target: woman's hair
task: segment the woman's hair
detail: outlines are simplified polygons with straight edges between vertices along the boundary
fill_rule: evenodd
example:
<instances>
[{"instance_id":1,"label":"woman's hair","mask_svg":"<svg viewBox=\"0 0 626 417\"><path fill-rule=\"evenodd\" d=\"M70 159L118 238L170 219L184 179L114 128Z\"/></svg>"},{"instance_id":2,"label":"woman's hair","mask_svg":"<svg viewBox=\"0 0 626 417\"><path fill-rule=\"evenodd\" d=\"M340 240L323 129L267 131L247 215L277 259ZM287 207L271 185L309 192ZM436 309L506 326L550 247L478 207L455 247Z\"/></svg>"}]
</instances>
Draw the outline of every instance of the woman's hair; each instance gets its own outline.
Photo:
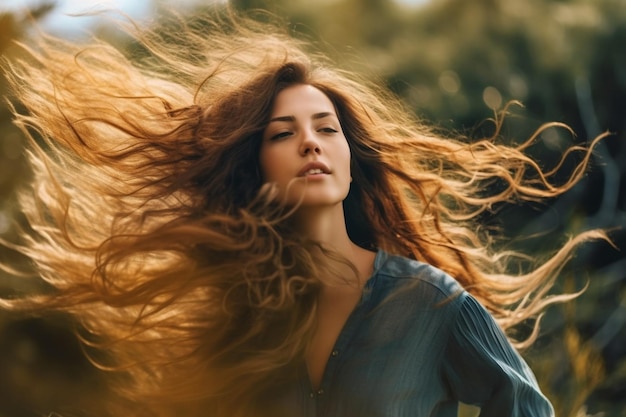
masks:
<instances>
[{"instance_id":1,"label":"woman's hair","mask_svg":"<svg viewBox=\"0 0 626 417\"><path fill-rule=\"evenodd\" d=\"M289 210L275 203L276 190L261 178L258 157L260 143L276 94L292 84L310 84L321 91L333 102L351 150L353 183L344 203L348 233L354 242L365 248L378 248L432 264L451 274L491 312L505 331L540 314L548 305L574 296L547 294L577 244L603 235L598 232L580 233L547 259L533 261L523 254L501 250L497 240L477 225L480 214L501 203L551 198L568 190L584 175L592 150L572 146L563 157L578 151L583 157L566 180L558 185L552 181L560 166L546 172L524 153L541 130L518 147L497 143L502 119L496 119L494 136L478 140L440 134L415 118L393 95L350 72L337 69L322 55L310 50L313 45L282 32L279 25L242 17L226 10L189 21L171 18L166 29L148 29L127 25L135 43L125 52L97 39L80 45L42 35L24 58L6 65L15 98L27 110L15 111L16 121L30 141L28 153L35 177L19 196L28 225L19 244L3 242L30 257L37 273L54 291L0 301L3 308L67 312L78 320L80 337L97 365L108 370L117 400L107 404L109 414L166 415L210 406L216 415L245 415L294 377L315 324L316 299L322 276L328 275L328 259L340 259L328 249L297 234L289 228ZM536 331L519 343L529 345L536 337Z\"/></svg>"}]
</instances>

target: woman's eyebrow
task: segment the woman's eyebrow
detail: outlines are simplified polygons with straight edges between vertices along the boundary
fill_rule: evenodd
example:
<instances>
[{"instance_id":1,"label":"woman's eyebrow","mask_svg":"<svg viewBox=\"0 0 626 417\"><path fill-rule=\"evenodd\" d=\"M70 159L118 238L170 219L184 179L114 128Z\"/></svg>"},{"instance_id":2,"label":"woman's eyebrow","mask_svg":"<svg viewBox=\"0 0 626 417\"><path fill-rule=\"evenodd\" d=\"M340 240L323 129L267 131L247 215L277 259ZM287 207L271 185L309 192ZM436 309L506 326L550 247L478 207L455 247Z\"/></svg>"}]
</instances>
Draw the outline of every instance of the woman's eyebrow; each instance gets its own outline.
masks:
<instances>
[{"instance_id":1,"label":"woman's eyebrow","mask_svg":"<svg viewBox=\"0 0 626 417\"><path fill-rule=\"evenodd\" d=\"M270 118L269 123L276 122L291 122L295 121L295 116L280 116L278 117Z\"/></svg>"},{"instance_id":2,"label":"woman's eyebrow","mask_svg":"<svg viewBox=\"0 0 626 417\"><path fill-rule=\"evenodd\" d=\"M312 116L312 120L313 118L314 120L323 118L331 116L335 116L335 114L331 112L319 112L321 113L317 113Z\"/></svg>"},{"instance_id":3,"label":"woman's eyebrow","mask_svg":"<svg viewBox=\"0 0 626 417\"><path fill-rule=\"evenodd\" d=\"M295 116L291 115L287 115L289 116L281 116L275 117L269 120L269 123L276 122L292 122L296 120ZM319 112L321 113L316 113L312 115L312 119L315 120L320 119L331 116L335 116L335 114L331 112Z\"/></svg>"}]
</instances>

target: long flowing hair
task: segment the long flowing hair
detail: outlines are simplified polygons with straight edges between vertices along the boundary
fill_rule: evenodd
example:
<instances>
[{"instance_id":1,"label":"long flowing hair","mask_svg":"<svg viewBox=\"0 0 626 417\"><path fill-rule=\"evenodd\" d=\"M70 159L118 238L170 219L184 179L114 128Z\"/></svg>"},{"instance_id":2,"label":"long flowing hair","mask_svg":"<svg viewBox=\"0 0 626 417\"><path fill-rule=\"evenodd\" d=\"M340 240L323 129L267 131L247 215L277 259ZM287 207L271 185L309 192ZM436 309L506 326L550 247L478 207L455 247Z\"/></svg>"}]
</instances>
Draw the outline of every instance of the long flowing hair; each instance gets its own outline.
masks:
<instances>
[{"instance_id":1,"label":"long flowing hair","mask_svg":"<svg viewBox=\"0 0 626 417\"><path fill-rule=\"evenodd\" d=\"M552 180L562 164L546 172L525 152L546 125L520 146L499 144L501 120L496 118L494 135L478 140L438 132L416 118L392 94L353 73L339 69L308 43L287 34L278 24L217 12L195 20L171 19L163 30L120 24L134 37L133 47L123 51L106 42L73 43L43 35L33 47L24 47L28 57L6 64L14 96L27 111L15 111L16 123L30 141L28 156L35 176L20 194L20 205L29 223L18 243L2 242L28 256L42 279L54 289L51 293L1 300L0 306L11 309L67 312L80 323L79 334L97 366L110 370L111 385L119 400L108 403L109 414L167 415L209 406L216 416L250 415L252 409L272 410L262 400L294 378L315 325L316 301L322 278L329 273L327 259L340 259L327 248L296 233L289 227L289 209L275 203L276 189L260 175L258 151L276 94L292 84L309 84L324 92L333 103L352 152L352 186L344 203L348 233L354 242L365 248L378 248L432 264L451 274L491 312L505 331L538 315L550 304L570 299L573 295L548 295L550 288L579 243L604 235L593 231L575 236L547 259L533 260L518 252L502 250L496 239L476 224L482 213L501 203L539 200L556 196L572 188L584 176L592 150L574 146L563 155L562 162L577 151L583 156L564 182ZM533 333L519 346L533 343L538 325Z\"/></svg>"}]
</instances>

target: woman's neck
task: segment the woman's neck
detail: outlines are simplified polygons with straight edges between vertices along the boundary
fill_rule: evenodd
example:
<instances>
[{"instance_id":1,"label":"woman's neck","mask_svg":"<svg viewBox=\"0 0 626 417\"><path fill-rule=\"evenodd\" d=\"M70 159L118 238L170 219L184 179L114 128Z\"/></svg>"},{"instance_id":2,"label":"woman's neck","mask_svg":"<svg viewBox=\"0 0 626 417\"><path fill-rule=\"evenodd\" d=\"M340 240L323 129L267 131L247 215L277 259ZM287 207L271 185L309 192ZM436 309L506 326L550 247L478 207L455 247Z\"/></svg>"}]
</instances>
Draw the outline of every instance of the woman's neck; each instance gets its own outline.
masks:
<instances>
[{"instance_id":1,"label":"woman's neck","mask_svg":"<svg viewBox=\"0 0 626 417\"><path fill-rule=\"evenodd\" d=\"M300 208L295 215L295 220L299 231L311 239L336 252L354 265L357 270L359 282L363 284L371 274L373 267L374 253L360 247L351 241L348 235L346 227L343 206L340 204L335 206L310 208L306 207ZM345 273L353 274L353 270L345 265L335 265L339 270L348 269Z\"/></svg>"},{"instance_id":2,"label":"woman's neck","mask_svg":"<svg viewBox=\"0 0 626 417\"><path fill-rule=\"evenodd\" d=\"M352 244L346 230L343 208L341 204L338 205L325 207L303 207L298 210L295 215L295 221L298 231L311 239L316 241L341 253Z\"/></svg>"}]
</instances>

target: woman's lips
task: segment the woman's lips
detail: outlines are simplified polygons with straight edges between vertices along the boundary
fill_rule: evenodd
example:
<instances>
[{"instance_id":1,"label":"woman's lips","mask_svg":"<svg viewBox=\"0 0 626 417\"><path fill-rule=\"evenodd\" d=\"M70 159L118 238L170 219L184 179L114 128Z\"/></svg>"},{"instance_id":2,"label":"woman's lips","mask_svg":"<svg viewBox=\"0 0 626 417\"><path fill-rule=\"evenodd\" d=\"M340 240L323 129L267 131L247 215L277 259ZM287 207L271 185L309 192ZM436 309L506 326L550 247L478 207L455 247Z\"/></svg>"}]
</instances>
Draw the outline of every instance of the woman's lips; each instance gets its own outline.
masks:
<instances>
[{"instance_id":1,"label":"woman's lips","mask_svg":"<svg viewBox=\"0 0 626 417\"><path fill-rule=\"evenodd\" d=\"M313 161L306 164L299 170L298 175L300 177L311 175L330 174L330 169L323 163L319 161Z\"/></svg>"}]
</instances>

